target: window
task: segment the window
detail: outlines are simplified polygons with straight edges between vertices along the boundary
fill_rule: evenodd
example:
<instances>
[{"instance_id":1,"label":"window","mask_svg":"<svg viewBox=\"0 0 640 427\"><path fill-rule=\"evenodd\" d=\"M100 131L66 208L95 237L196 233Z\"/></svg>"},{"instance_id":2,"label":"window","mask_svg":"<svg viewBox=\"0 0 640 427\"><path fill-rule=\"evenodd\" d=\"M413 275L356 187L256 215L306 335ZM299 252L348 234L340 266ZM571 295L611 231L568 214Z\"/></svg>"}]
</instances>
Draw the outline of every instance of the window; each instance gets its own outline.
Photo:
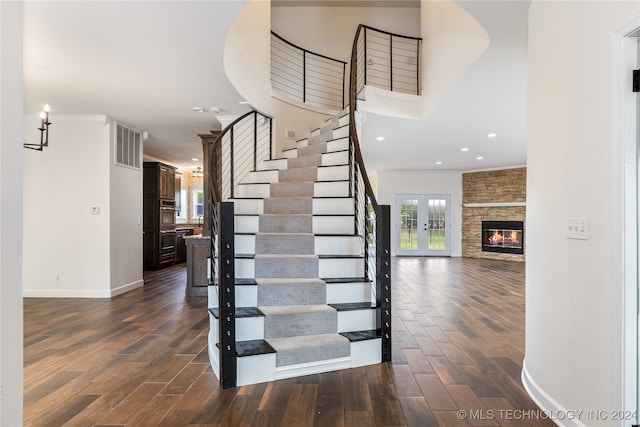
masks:
<instances>
[{"instance_id":1,"label":"window","mask_svg":"<svg viewBox=\"0 0 640 427\"><path fill-rule=\"evenodd\" d=\"M116 124L116 131L115 156L116 164L130 167L138 169L140 168L140 164L141 134L133 130L127 128L119 124Z\"/></svg>"},{"instance_id":2,"label":"window","mask_svg":"<svg viewBox=\"0 0 640 427\"><path fill-rule=\"evenodd\" d=\"M176 204L178 205L179 200L179 208L180 209L176 208L176 217L180 219L187 219L187 191L184 189L180 189L176 196Z\"/></svg>"},{"instance_id":3,"label":"window","mask_svg":"<svg viewBox=\"0 0 640 427\"><path fill-rule=\"evenodd\" d=\"M200 218L204 216L204 194L202 190L194 190L193 207L193 218Z\"/></svg>"}]
</instances>

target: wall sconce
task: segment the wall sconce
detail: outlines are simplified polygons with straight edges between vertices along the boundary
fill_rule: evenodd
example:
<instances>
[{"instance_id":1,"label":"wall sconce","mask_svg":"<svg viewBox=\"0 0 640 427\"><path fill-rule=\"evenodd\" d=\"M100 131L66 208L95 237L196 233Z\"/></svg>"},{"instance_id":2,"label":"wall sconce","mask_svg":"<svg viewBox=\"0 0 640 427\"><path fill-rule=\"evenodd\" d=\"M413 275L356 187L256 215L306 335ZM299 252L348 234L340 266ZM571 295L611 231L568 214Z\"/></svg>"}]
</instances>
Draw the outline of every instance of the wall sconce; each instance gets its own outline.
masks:
<instances>
[{"instance_id":1,"label":"wall sconce","mask_svg":"<svg viewBox=\"0 0 640 427\"><path fill-rule=\"evenodd\" d=\"M192 172L192 175L194 178L203 177L203 172L200 166L198 166L195 171Z\"/></svg>"},{"instance_id":2,"label":"wall sconce","mask_svg":"<svg viewBox=\"0 0 640 427\"><path fill-rule=\"evenodd\" d=\"M42 112L40 113L41 123L39 128L40 132L40 144L23 143L23 147L29 149L40 151L43 151L43 147L48 146L48 137L49 127L52 123L49 120L49 114L50 108L48 104L46 104Z\"/></svg>"}]
</instances>

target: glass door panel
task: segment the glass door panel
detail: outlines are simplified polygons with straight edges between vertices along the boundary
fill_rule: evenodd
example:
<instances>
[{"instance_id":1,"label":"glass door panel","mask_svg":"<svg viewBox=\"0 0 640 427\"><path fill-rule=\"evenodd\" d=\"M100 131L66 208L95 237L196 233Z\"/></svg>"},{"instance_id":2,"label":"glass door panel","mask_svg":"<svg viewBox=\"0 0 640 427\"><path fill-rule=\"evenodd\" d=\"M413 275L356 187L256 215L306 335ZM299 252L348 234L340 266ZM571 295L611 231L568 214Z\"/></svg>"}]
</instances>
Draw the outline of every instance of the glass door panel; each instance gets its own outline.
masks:
<instances>
[{"instance_id":1,"label":"glass door panel","mask_svg":"<svg viewBox=\"0 0 640 427\"><path fill-rule=\"evenodd\" d=\"M401 255L407 255L422 256L429 255L450 256L450 195L398 195L396 201L396 213L397 223L396 254Z\"/></svg>"}]
</instances>

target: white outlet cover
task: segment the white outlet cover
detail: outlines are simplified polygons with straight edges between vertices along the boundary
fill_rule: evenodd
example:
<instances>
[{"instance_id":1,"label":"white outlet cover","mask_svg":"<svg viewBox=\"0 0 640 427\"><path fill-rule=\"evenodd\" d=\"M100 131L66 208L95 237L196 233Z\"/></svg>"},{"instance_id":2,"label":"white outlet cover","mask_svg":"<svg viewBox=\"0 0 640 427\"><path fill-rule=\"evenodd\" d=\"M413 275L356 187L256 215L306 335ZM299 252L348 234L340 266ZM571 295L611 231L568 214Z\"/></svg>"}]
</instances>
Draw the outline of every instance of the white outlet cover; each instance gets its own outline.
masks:
<instances>
[{"instance_id":1,"label":"white outlet cover","mask_svg":"<svg viewBox=\"0 0 640 427\"><path fill-rule=\"evenodd\" d=\"M588 218L568 218L567 225L567 238L572 239L585 240L589 240L589 223Z\"/></svg>"}]
</instances>

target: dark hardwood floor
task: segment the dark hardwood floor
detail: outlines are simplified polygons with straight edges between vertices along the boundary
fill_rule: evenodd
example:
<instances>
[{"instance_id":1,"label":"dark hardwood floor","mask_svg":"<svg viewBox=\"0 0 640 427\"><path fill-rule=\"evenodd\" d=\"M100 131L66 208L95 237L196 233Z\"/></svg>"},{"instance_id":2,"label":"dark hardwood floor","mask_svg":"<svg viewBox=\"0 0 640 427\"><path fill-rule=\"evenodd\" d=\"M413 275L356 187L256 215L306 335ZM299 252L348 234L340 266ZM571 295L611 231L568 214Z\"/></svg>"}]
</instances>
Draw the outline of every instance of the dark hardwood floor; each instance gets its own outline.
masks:
<instances>
[{"instance_id":1,"label":"dark hardwood floor","mask_svg":"<svg viewBox=\"0 0 640 427\"><path fill-rule=\"evenodd\" d=\"M24 424L30 426L398 426L554 426L538 410L521 385L520 374L524 350L524 263L452 258L394 258L393 263L393 362L384 364L230 389L222 391L208 363L207 348L208 319L206 297L184 297L186 272L180 265L145 275L145 287L111 299L24 299Z\"/></svg>"}]
</instances>

